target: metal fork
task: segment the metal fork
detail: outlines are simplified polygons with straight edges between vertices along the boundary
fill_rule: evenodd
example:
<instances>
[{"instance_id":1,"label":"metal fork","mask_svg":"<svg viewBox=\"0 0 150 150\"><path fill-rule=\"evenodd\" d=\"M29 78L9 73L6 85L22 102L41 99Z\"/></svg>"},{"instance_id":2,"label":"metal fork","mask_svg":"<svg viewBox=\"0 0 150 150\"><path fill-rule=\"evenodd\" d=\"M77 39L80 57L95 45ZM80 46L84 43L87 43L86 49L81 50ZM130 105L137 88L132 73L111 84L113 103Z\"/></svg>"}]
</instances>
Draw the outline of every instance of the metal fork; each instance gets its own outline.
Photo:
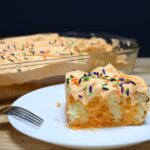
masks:
<instances>
[{"instance_id":1,"label":"metal fork","mask_svg":"<svg viewBox=\"0 0 150 150\"><path fill-rule=\"evenodd\" d=\"M9 115L24 123L29 125L35 128L37 128L41 127L42 123L43 125L44 120L38 116L31 112L21 107L15 106L7 106L5 107L0 109L0 115Z\"/></svg>"}]
</instances>

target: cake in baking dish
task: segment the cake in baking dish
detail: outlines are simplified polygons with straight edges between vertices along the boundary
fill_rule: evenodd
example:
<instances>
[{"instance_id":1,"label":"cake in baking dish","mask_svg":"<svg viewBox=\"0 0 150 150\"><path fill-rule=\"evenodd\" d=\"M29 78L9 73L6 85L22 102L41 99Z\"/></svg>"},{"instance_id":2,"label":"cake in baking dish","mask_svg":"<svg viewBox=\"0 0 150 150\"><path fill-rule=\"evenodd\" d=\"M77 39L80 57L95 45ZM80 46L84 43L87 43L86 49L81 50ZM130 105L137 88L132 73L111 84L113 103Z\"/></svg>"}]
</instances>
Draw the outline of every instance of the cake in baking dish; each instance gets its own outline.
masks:
<instances>
[{"instance_id":1,"label":"cake in baking dish","mask_svg":"<svg viewBox=\"0 0 150 150\"><path fill-rule=\"evenodd\" d=\"M115 126L138 125L143 124L149 109L149 101L148 88L145 82L139 77L125 74L117 70L110 64L106 65L108 66L102 67L97 67L96 69L89 73L77 70L70 72L66 73L66 116L69 128L75 128L73 129L88 128L111 127Z\"/></svg>"},{"instance_id":2,"label":"cake in baking dish","mask_svg":"<svg viewBox=\"0 0 150 150\"><path fill-rule=\"evenodd\" d=\"M131 65L127 61L127 56L123 57L119 55L119 59L114 48L116 44L111 43L102 38L97 37L85 38L71 37L67 37L60 35L56 33L49 33L47 34L38 34L26 36L18 37L13 37L0 39L0 100L9 100L15 99L23 94L36 89L42 87L58 83L64 82L64 74L73 68L79 69L87 71L91 70L97 66L101 64L107 64L108 62L115 63L117 67L121 67L125 68ZM103 58L106 56L108 57L104 60L99 58ZM80 59L77 59L77 56L80 56ZM76 59L74 57L75 55Z\"/></svg>"},{"instance_id":3,"label":"cake in baking dish","mask_svg":"<svg viewBox=\"0 0 150 150\"><path fill-rule=\"evenodd\" d=\"M107 43L105 39L93 37L89 39L83 38L77 38L60 36L60 35L56 33L52 33L50 34L41 34L26 36L10 38L5 38L1 40L0 41L0 64L8 64L17 63L28 62L39 61L49 59L60 58L68 56L84 54L87 54L95 52L108 52L113 51L113 47L111 44Z\"/></svg>"}]
</instances>

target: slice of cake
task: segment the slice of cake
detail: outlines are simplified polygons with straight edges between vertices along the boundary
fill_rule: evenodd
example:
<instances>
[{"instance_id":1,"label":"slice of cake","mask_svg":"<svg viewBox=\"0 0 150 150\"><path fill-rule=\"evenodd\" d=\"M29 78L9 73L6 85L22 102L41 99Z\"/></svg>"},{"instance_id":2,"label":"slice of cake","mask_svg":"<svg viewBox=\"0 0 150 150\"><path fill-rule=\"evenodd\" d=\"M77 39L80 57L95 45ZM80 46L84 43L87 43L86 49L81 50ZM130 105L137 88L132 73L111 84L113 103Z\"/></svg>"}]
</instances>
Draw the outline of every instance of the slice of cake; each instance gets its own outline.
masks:
<instances>
[{"instance_id":1,"label":"slice of cake","mask_svg":"<svg viewBox=\"0 0 150 150\"><path fill-rule=\"evenodd\" d=\"M125 74L116 70L111 64L106 65L108 66L103 67L99 67L89 73L77 70L70 72L66 73L66 100L67 98L66 107L66 114L68 125L69 127L77 129L84 128L92 128L107 127L118 126L135 125L139 125L143 124L145 119L148 112L149 105L149 101L148 88L144 80L139 77Z\"/></svg>"}]
</instances>

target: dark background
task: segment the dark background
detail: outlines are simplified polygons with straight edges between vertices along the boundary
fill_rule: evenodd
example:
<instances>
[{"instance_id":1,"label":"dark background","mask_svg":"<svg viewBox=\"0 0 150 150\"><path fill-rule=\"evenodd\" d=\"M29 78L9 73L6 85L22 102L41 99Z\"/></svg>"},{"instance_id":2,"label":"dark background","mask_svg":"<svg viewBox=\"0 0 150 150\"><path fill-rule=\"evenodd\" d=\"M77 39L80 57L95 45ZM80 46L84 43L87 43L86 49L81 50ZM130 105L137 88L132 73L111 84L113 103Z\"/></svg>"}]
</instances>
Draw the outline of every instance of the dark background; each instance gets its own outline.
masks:
<instances>
[{"instance_id":1,"label":"dark background","mask_svg":"<svg viewBox=\"0 0 150 150\"><path fill-rule=\"evenodd\" d=\"M0 37L22 35L45 32L54 32L73 31L96 32L103 32L108 33L125 36L137 39L137 40L141 46L141 50L139 55L146 57L150 56L150 4L149 0L29 0L0 0Z\"/></svg>"}]
</instances>

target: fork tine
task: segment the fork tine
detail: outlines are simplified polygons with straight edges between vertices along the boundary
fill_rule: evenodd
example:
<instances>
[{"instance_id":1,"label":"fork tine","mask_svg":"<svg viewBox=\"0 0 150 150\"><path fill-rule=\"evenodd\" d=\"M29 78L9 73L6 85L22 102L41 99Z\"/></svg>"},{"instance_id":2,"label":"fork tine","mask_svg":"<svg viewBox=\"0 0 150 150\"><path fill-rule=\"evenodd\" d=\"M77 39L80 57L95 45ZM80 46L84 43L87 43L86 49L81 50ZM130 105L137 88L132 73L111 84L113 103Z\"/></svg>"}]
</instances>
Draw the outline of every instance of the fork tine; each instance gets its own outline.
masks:
<instances>
[{"instance_id":1,"label":"fork tine","mask_svg":"<svg viewBox=\"0 0 150 150\"><path fill-rule=\"evenodd\" d=\"M35 115L30 114L30 112L28 111L22 111L22 109L21 109L15 108L17 109L12 110L18 113L23 113L21 114L26 115L26 117L30 118L38 122L44 123L43 122L45 121L42 119L38 119L40 118Z\"/></svg>"},{"instance_id":2,"label":"fork tine","mask_svg":"<svg viewBox=\"0 0 150 150\"><path fill-rule=\"evenodd\" d=\"M41 122L45 121L43 119L29 111L23 108L22 108L15 106L14 109L18 110L31 116L37 120L41 121Z\"/></svg>"},{"instance_id":3,"label":"fork tine","mask_svg":"<svg viewBox=\"0 0 150 150\"><path fill-rule=\"evenodd\" d=\"M37 123L38 124L42 124L43 122L44 121L40 121L36 119L31 116L29 116L29 115L17 110L14 110L13 113L20 114L20 117L22 114L22 116L27 118Z\"/></svg>"},{"instance_id":4,"label":"fork tine","mask_svg":"<svg viewBox=\"0 0 150 150\"><path fill-rule=\"evenodd\" d=\"M31 112L23 108L16 106L8 106L6 107L5 107L1 109L0 110L0 114L3 115L10 115L18 120L19 120L33 127L39 127L43 124L44 120L38 116Z\"/></svg>"},{"instance_id":5,"label":"fork tine","mask_svg":"<svg viewBox=\"0 0 150 150\"><path fill-rule=\"evenodd\" d=\"M18 120L20 117L20 120L24 120L27 121L27 122L39 127L43 124L40 124L42 123L36 122L33 120L20 113L17 112L17 113L13 111L10 113L10 115L19 117Z\"/></svg>"},{"instance_id":6,"label":"fork tine","mask_svg":"<svg viewBox=\"0 0 150 150\"><path fill-rule=\"evenodd\" d=\"M16 119L20 121L21 122L22 122L36 129L40 127L40 126L32 123L28 121L27 120L12 114L9 116L11 116Z\"/></svg>"}]
</instances>

